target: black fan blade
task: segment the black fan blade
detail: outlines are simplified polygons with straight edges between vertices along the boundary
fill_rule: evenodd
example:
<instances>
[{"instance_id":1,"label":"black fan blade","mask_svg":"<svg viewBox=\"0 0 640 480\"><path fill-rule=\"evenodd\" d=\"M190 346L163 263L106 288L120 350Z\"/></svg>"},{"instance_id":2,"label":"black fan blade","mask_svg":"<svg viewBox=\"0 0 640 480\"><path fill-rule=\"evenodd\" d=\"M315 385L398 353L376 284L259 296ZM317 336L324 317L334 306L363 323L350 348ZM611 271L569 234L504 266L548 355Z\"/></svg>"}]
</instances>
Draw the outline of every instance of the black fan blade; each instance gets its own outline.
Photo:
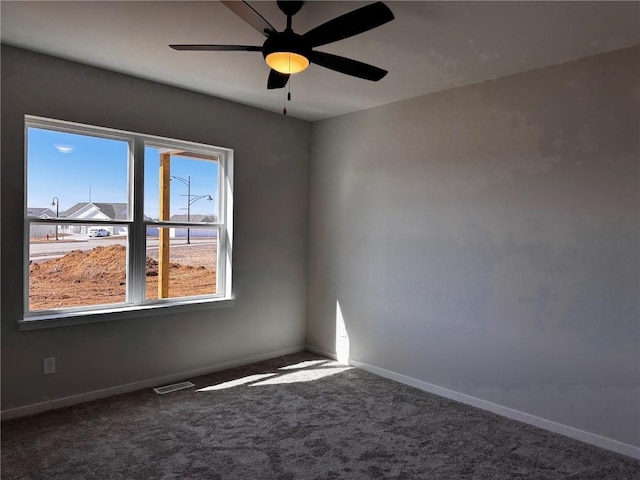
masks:
<instances>
[{"instance_id":1,"label":"black fan blade","mask_svg":"<svg viewBox=\"0 0 640 480\"><path fill-rule=\"evenodd\" d=\"M289 79L290 75L286 74L280 73L272 69L269 74L267 89L277 89L285 87Z\"/></svg>"},{"instance_id":2,"label":"black fan blade","mask_svg":"<svg viewBox=\"0 0 640 480\"><path fill-rule=\"evenodd\" d=\"M262 51L262 47L258 46L230 45L222 45L200 44L173 44L168 46L174 50L187 51L258 51L256 52Z\"/></svg>"},{"instance_id":3,"label":"black fan blade","mask_svg":"<svg viewBox=\"0 0 640 480\"><path fill-rule=\"evenodd\" d=\"M382 2L376 2L338 17L323 24L307 32L303 37L313 47L327 44L359 34L384 24L394 19L394 16L390 9Z\"/></svg>"},{"instance_id":4,"label":"black fan blade","mask_svg":"<svg viewBox=\"0 0 640 480\"><path fill-rule=\"evenodd\" d=\"M220 2L232 11L243 20L261 33L267 37L276 32L276 30L267 20L250 5L245 1L222 1Z\"/></svg>"},{"instance_id":5,"label":"black fan blade","mask_svg":"<svg viewBox=\"0 0 640 480\"><path fill-rule=\"evenodd\" d=\"M309 58L311 62L329 69L352 76L372 81L377 81L383 78L388 72L380 68L351 59L335 55L322 52L313 51Z\"/></svg>"}]
</instances>

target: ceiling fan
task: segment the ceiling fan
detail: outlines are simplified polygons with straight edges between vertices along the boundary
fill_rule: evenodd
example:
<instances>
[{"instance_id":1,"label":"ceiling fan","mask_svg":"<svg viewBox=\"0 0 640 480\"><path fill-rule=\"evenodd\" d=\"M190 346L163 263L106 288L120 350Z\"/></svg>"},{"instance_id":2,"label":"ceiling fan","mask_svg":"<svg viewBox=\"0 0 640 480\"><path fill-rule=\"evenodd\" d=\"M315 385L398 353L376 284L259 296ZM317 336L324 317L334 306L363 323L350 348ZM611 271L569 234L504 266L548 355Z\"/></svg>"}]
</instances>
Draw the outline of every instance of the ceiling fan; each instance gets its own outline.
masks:
<instances>
[{"instance_id":1,"label":"ceiling fan","mask_svg":"<svg viewBox=\"0 0 640 480\"><path fill-rule=\"evenodd\" d=\"M394 15L384 3L378 2L357 9L326 22L301 35L292 31L292 17L303 7L304 1L286 1L278 0L277 5L287 18L286 29L280 33L246 1L221 1L225 6L267 38L261 46L194 44L173 44L168 46L176 50L187 51L240 51L261 52L266 62L271 69L268 79L267 89L285 88L291 74L300 73L312 63L344 74L377 82L389 72L380 68L348 58L314 50L318 46L324 45L362 33L382 25L394 19Z\"/></svg>"}]
</instances>

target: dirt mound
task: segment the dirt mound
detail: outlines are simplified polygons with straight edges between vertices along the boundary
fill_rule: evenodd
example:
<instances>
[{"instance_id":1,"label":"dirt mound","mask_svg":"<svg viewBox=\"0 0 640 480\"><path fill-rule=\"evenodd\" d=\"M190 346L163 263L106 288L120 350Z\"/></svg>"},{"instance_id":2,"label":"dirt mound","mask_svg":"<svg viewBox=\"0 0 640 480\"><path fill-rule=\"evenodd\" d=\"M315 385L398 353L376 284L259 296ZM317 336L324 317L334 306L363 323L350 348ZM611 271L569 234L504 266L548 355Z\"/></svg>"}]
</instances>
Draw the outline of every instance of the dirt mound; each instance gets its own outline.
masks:
<instances>
[{"instance_id":1,"label":"dirt mound","mask_svg":"<svg viewBox=\"0 0 640 480\"><path fill-rule=\"evenodd\" d=\"M34 264L30 266L31 281L38 280L50 280L54 278L63 281L78 283L98 278L108 278L125 282L126 276L126 248L118 244L105 247L99 246L90 251L75 250L59 258L39 264Z\"/></svg>"},{"instance_id":2,"label":"dirt mound","mask_svg":"<svg viewBox=\"0 0 640 480\"><path fill-rule=\"evenodd\" d=\"M104 247L100 246L88 251L75 250L59 258L30 266L30 310L53 309L80 306L122 303L126 301L126 248L121 245L112 245ZM216 274L215 269L187 266L171 262L169 274L169 297L178 297L216 293ZM146 257L146 299L157 299L158 262L152 258Z\"/></svg>"}]
</instances>

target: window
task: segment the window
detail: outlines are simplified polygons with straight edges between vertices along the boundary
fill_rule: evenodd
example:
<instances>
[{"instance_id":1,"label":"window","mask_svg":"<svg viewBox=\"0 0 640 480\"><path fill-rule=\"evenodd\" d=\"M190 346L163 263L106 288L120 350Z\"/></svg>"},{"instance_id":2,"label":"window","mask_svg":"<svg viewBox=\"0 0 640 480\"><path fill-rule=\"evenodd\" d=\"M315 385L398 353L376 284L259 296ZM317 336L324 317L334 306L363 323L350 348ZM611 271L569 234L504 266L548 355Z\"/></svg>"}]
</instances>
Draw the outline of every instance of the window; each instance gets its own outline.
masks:
<instances>
[{"instance_id":1,"label":"window","mask_svg":"<svg viewBox=\"0 0 640 480\"><path fill-rule=\"evenodd\" d=\"M93 313L119 312L169 306L219 303L231 298L232 182L233 152L228 149L187 142L28 116L26 120L26 149L25 252L25 322L37 320L85 315Z\"/></svg>"}]
</instances>

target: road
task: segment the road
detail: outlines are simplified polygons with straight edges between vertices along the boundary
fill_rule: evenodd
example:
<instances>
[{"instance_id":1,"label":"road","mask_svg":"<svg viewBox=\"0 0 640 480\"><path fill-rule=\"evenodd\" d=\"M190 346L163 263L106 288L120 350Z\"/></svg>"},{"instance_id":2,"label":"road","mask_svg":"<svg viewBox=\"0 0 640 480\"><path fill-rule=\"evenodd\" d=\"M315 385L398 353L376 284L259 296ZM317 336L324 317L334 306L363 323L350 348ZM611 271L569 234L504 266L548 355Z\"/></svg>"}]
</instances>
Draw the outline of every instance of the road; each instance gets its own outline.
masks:
<instances>
[{"instance_id":1,"label":"road","mask_svg":"<svg viewBox=\"0 0 640 480\"><path fill-rule=\"evenodd\" d=\"M37 243L30 244L30 260L41 261L56 258L64 255L74 250L88 251L98 246L107 246L116 244L126 246L127 242L127 237L107 237L91 238L84 236L78 236L75 241L59 241L51 240L47 242ZM187 244L185 239L181 238L177 239L171 239L171 245L173 251L176 248L188 248L198 246L215 244L217 242L209 238L201 239L191 237L191 244ZM147 251L157 250L158 246L158 241L157 237L149 237L147 240Z\"/></svg>"}]
</instances>

